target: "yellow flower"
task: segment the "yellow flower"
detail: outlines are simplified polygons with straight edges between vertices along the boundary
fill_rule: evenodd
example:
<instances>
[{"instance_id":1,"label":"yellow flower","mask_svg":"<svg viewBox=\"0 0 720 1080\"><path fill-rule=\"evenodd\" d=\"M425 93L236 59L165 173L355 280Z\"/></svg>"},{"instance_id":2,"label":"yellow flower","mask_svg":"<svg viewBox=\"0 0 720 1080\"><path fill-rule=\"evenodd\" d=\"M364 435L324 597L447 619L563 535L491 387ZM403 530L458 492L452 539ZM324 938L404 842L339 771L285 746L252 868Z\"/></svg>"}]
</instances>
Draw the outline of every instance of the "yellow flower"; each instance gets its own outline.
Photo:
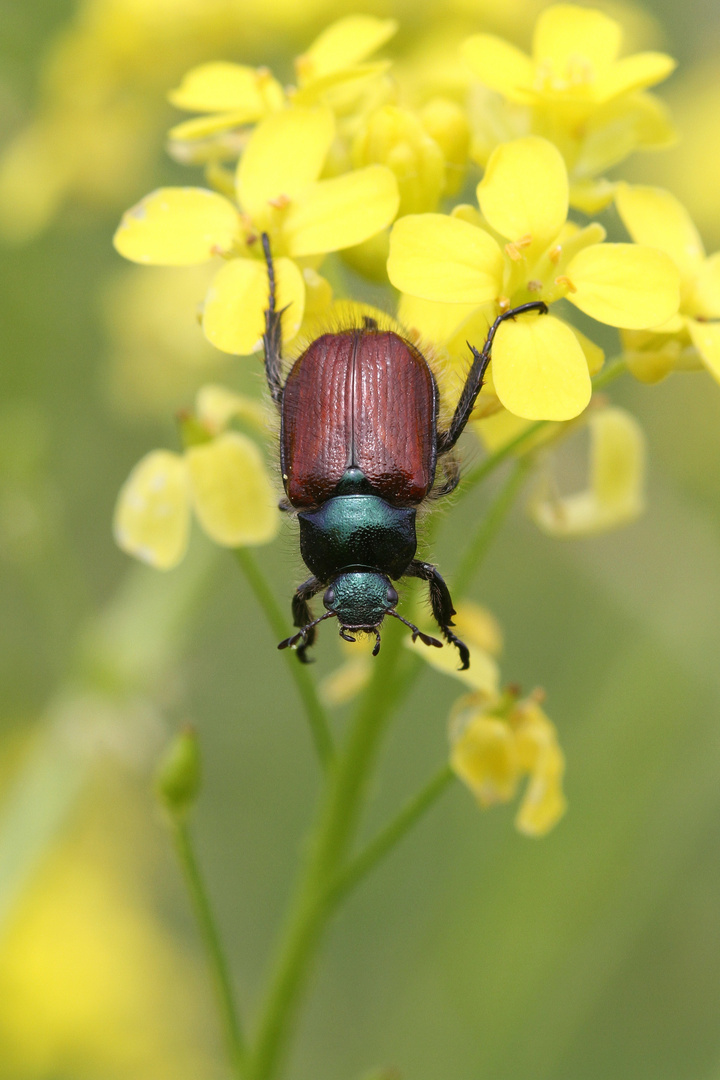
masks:
<instances>
[{"instance_id":1,"label":"yellow flower","mask_svg":"<svg viewBox=\"0 0 720 1080\"><path fill-rule=\"evenodd\" d=\"M551 305L562 298L597 320L619 328L647 328L673 317L680 301L678 269L664 252L640 245L603 243L606 231L597 223L581 228L568 221L568 176L561 154L552 144L533 135L495 148L477 192L482 216L472 207L458 207L450 217L437 214L410 215L397 221L392 229L388 273L393 284L407 294L446 305L446 340L479 309L489 322L498 312L536 299ZM495 394L510 412L525 419L568 420L581 413L592 396L587 354L573 329L559 317L535 315L502 324L493 349L492 378ZM436 326L442 321L435 309Z\"/></svg>"},{"instance_id":2,"label":"yellow flower","mask_svg":"<svg viewBox=\"0 0 720 1080\"><path fill-rule=\"evenodd\" d=\"M220 387L209 386L200 391L197 400L197 418L191 416L186 422L189 444L183 455L163 450L152 451L137 464L120 491L115 510L113 530L116 541L124 551L159 569L171 569L182 560L188 546L191 510L209 537L222 546L233 547L263 544L275 538L279 525L277 498L261 452L254 441L240 432L224 430L231 419L237 417L257 426L264 427L264 412L258 403Z\"/></svg>"},{"instance_id":3,"label":"yellow flower","mask_svg":"<svg viewBox=\"0 0 720 1080\"><path fill-rule=\"evenodd\" d=\"M645 442L642 430L633 416L623 409L609 407L590 411L587 422L590 434L589 480L587 488L572 495L562 496L557 494L554 481L546 472L529 506L531 517L544 532L557 537L571 537L589 535L612 529L636 519L644 511Z\"/></svg>"},{"instance_id":4,"label":"yellow flower","mask_svg":"<svg viewBox=\"0 0 720 1080\"><path fill-rule=\"evenodd\" d=\"M207 338L220 350L247 356L259 347L268 295L268 283L259 234L269 232L276 261L278 309L288 308L283 318L284 339L289 342L299 331L305 306L306 282L298 261L357 244L383 229L394 218L398 204L397 184L393 173L384 166L374 165L330 179L319 179L334 136L335 122L328 107L294 107L270 115L255 128L237 168L235 180L237 206L223 195L201 188L165 188L152 193L125 214L113 240L118 251L134 262L171 266L186 266L206 262L219 255L226 259L212 282L204 307L203 326Z\"/></svg>"},{"instance_id":5,"label":"yellow flower","mask_svg":"<svg viewBox=\"0 0 720 1080\"><path fill-rule=\"evenodd\" d=\"M678 316L668 324L656 326L651 333L643 335L624 334L629 367L638 377L649 382L657 381L675 368L696 366L697 355L711 375L720 383L720 252L706 256L702 240L686 209L671 193L659 188L621 184L616 195L616 205L628 232L639 243L651 245L666 253L676 263L680 276L680 307Z\"/></svg>"},{"instance_id":6,"label":"yellow flower","mask_svg":"<svg viewBox=\"0 0 720 1080\"><path fill-rule=\"evenodd\" d=\"M542 696L538 693L519 703L511 692L488 702L484 695L472 694L458 701L451 715L450 728L451 749L450 762L455 773L468 787L482 808L510 801L515 795L519 784L525 776L529 779L515 819L517 829L529 836L544 836L564 815L566 803L562 788L564 756L558 744L556 730L540 706Z\"/></svg>"},{"instance_id":7,"label":"yellow flower","mask_svg":"<svg viewBox=\"0 0 720 1080\"><path fill-rule=\"evenodd\" d=\"M200 140L213 140L223 156L236 156L244 140L216 141L228 132L259 121L291 103L307 105L320 103L346 107L353 99L352 94L371 78L386 71L387 63L362 64L396 32L397 22L357 14L343 18L331 24L295 62L298 86L286 92L268 69L220 61L202 64L186 73L179 86L168 95L170 102L181 110L205 114L174 126L169 133L174 155L183 160L193 160L196 152L188 145Z\"/></svg>"},{"instance_id":8,"label":"yellow flower","mask_svg":"<svg viewBox=\"0 0 720 1080\"><path fill-rule=\"evenodd\" d=\"M518 123L517 108L528 111L524 129L551 139L561 151L573 181L571 203L592 214L612 200L613 184L593 179L597 174L618 163L639 146L658 146L672 140L672 131L661 103L642 91L666 78L675 68L675 61L665 54L654 52L640 53L619 59L622 31L620 25L602 12L569 4L559 4L546 8L537 19L531 57L513 45L490 34L478 34L465 41L462 53L476 77L487 87L500 94L513 109L503 119L509 130ZM475 159L484 164L482 139L475 149ZM480 120L487 125L487 115Z\"/></svg>"}]
</instances>

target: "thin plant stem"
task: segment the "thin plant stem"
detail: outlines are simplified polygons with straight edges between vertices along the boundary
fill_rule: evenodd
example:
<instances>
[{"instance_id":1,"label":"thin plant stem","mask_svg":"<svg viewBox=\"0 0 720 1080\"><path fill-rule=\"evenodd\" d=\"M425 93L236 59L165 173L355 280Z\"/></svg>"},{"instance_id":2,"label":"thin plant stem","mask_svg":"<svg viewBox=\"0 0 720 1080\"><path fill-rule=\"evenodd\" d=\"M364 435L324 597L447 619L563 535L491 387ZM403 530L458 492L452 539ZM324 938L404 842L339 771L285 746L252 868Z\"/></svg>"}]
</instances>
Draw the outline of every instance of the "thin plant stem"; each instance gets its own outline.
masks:
<instances>
[{"instance_id":1,"label":"thin plant stem","mask_svg":"<svg viewBox=\"0 0 720 1080\"><path fill-rule=\"evenodd\" d=\"M224 955L215 921L192 844L188 828L184 821L172 820L172 832L177 856L184 874L193 908L203 941L215 991L226 1047L233 1073L240 1080L245 1077L246 1047L234 998L229 969Z\"/></svg>"},{"instance_id":2,"label":"thin plant stem","mask_svg":"<svg viewBox=\"0 0 720 1080\"><path fill-rule=\"evenodd\" d=\"M383 648L375 664L372 678L361 703L343 749L337 756L328 775L326 790L311 838L305 867L290 906L290 913L277 956L261 1016L250 1072L250 1080L273 1080L282 1062L317 945L334 907L331 887L354 836L380 742L397 697L393 687L393 676L402 642L401 635L393 625L386 630Z\"/></svg>"},{"instance_id":3,"label":"thin plant stem","mask_svg":"<svg viewBox=\"0 0 720 1080\"><path fill-rule=\"evenodd\" d=\"M336 904L352 891L405 836L421 818L438 800L456 777L449 765L446 765L415 795L408 802L392 821L388 823L346 867L342 870L332 886L330 897L332 903Z\"/></svg>"},{"instance_id":4,"label":"thin plant stem","mask_svg":"<svg viewBox=\"0 0 720 1080\"><path fill-rule=\"evenodd\" d=\"M533 459L525 457L520 459L514 466L464 552L459 565L452 579L451 593L458 598L465 594L473 578L493 541L503 524L528 473Z\"/></svg>"},{"instance_id":5,"label":"thin plant stem","mask_svg":"<svg viewBox=\"0 0 720 1080\"><path fill-rule=\"evenodd\" d=\"M285 656L289 671L303 704L318 758L326 770L334 757L334 746L327 715L318 695L314 681L306 665L301 664L293 650L286 650ZM286 620L253 555L248 548L235 548L234 554L275 636L281 639L287 632Z\"/></svg>"}]
</instances>

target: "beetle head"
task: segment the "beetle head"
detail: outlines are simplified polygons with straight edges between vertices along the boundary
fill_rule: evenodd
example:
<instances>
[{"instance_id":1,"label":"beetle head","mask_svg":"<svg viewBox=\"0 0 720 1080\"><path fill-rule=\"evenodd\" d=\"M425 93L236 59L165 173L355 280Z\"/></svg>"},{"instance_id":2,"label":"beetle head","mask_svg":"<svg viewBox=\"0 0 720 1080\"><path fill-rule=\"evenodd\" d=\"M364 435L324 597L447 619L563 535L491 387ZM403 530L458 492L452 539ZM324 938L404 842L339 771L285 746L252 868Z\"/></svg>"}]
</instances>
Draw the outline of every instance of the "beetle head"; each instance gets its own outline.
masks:
<instances>
[{"instance_id":1,"label":"beetle head","mask_svg":"<svg viewBox=\"0 0 720 1080\"><path fill-rule=\"evenodd\" d=\"M379 626L385 615L398 603L398 594L386 576L378 572L366 571L350 571L338 575L326 590L323 599L326 609L337 617L341 625L341 633L344 638L343 630L354 631L373 630Z\"/></svg>"}]
</instances>

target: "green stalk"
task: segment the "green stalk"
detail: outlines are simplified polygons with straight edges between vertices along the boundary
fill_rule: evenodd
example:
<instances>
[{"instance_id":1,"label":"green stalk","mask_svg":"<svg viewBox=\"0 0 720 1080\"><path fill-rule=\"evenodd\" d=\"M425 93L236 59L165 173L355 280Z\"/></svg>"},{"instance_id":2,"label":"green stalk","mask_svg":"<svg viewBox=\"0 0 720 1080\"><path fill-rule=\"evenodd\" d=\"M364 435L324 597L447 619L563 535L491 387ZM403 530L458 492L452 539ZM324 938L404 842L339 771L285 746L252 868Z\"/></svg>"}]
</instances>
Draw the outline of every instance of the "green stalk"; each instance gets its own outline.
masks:
<instances>
[{"instance_id":1,"label":"green stalk","mask_svg":"<svg viewBox=\"0 0 720 1080\"><path fill-rule=\"evenodd\" d=\"M374 666L373 677L361 703L345 745L328 774L326 791L311 839L306 865L290 907L290 913L261 1016L250 1072L250 1080L274 1080L284 1056L317 945L334 907L331 887L354 836L380 741L397 696L393 686L394 671L402 642L401 634L393 627L386 630L383 648Z\"/></svg>"},{"instance_id":2,"label":"green stalk","mask_svg":"<svg viewBox=\"0 0 720 1080\"><path fill-rule=\"evenodd\" d=\"M387 824L359 855L354 858L340 873L333 884L330 895L330 903L337 904L368 875L375 867L405 836L410 830L437 801L456 776L447 764L415 795L408 802L392 821Z\"/></svg>"},{"instance_id":3,"label":"green stalk","mask_svg":"<svg viewBox=\"0 0 720 1080\"><path fill-rule=\"evenodd\" d=\"M453 577L450 594L459 598L466 593L471 582L490 546L503 524L528 473L532 463L532 458L521 458L515 465L504 484L501 488L464 552L459 565Z\"/></svg>"},{"instance_id":4,"label":"green stalk","mask_svg":"<svg viewBox=\"0 0 720 1080\"><path fill-rule=\"evenodd\" d=\"M244 1078L246 1048L236 1008L229 970L222 948L219 935L195 854L187 825L177 818L172 818L171 825L176 852L183 871L198 925L201 933L212 978L225 1042L233 1073L240 1080Z\"/></svg>"},{"instance_id":5,"label":"green stalk","mask_svg":"<svg viewBox=\"0 0 720 1080\"><path fill-rule=\"evenodd\" d=\"M313 680L307 666L299 662L294 650L286 650L285 656L289 671L302 701L319 761L326 770L334 757L334 745L326 713L321 703ZM286 620L253 555L248 548L235 548L234 554L276 638L286 637L287 628Z\"/></svg>"}]
</instances>

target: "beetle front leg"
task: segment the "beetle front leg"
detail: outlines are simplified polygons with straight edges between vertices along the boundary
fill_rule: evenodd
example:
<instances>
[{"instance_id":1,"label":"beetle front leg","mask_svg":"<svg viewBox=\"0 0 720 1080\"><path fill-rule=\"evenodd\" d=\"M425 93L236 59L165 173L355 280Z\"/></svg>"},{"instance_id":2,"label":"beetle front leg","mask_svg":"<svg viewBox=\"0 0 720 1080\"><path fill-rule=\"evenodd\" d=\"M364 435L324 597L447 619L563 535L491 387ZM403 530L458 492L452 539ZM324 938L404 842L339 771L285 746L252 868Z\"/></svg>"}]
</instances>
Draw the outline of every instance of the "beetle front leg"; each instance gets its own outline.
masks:
<instances>
[{"instance_id":1,"label":"beetle front leg","mask_svg":"<svg viewBox=\"0 0 720 1080\"><path fill-rule=\"evenodd\" d=\"M429 594L432 612L446 640L457 648L460 656L461 666L460 670L465 670L469 668L470 660L470 653L465 643L454 634L450 628L454 624L452 620L456 612L446 583L435 567L431 564L413 560L405 572L407 576L415 577L429 582Z\"/></svg>"},{"instance_id":2,"label":"beetle front leg","mask_svg":"<svg viewBox=\"0 0 720 1080\"><path fill-rule=\"evenodd\" d=\"M265 331L263 335L264 356L266 377L272 399L279 408L281 403L283 387L282 382L282 327L281 322L283 311L276 310L276 284L274 264L272 257L268 233L263 233L261 239L267 267L269 289L268 306L265 312Z\"/></svg>"},{"instance_id":3,"label":"beetle front leg","mask_svg":"<svg viewBox=\"0 0 720 1080\"><path fill-rule=\"evenodd\" d=\"M313 616L309 606L309 600L323 588L322 583L313 575L297 588L291 603L293 619L293 625L302 630L308 627L307 631L303 636L302 644L298 645L296 652L299 660L303 663L311 663L311 659L306 654L306 650L315 643L316 632L313 622Z\"/></svg>"},{"instance_id":4,"label":"beetle front leg","mask_svg":"<svg viewBox=\"0 0 720 1080\"><path fill-rule=\"evenodd\" d=\"M469 419L483 384L485 373L490 362L493 342L498 329L501 323L527 312L536 311L546 315L548 311L547 305L542 301L533 301L504 312L496 318L489 330L483 349L479 351L468 342L468 346L473 354L473 361L448 431L438 433L437 442L437 455L445 453L455 446Z\"/></svg>"}]
</instances>

